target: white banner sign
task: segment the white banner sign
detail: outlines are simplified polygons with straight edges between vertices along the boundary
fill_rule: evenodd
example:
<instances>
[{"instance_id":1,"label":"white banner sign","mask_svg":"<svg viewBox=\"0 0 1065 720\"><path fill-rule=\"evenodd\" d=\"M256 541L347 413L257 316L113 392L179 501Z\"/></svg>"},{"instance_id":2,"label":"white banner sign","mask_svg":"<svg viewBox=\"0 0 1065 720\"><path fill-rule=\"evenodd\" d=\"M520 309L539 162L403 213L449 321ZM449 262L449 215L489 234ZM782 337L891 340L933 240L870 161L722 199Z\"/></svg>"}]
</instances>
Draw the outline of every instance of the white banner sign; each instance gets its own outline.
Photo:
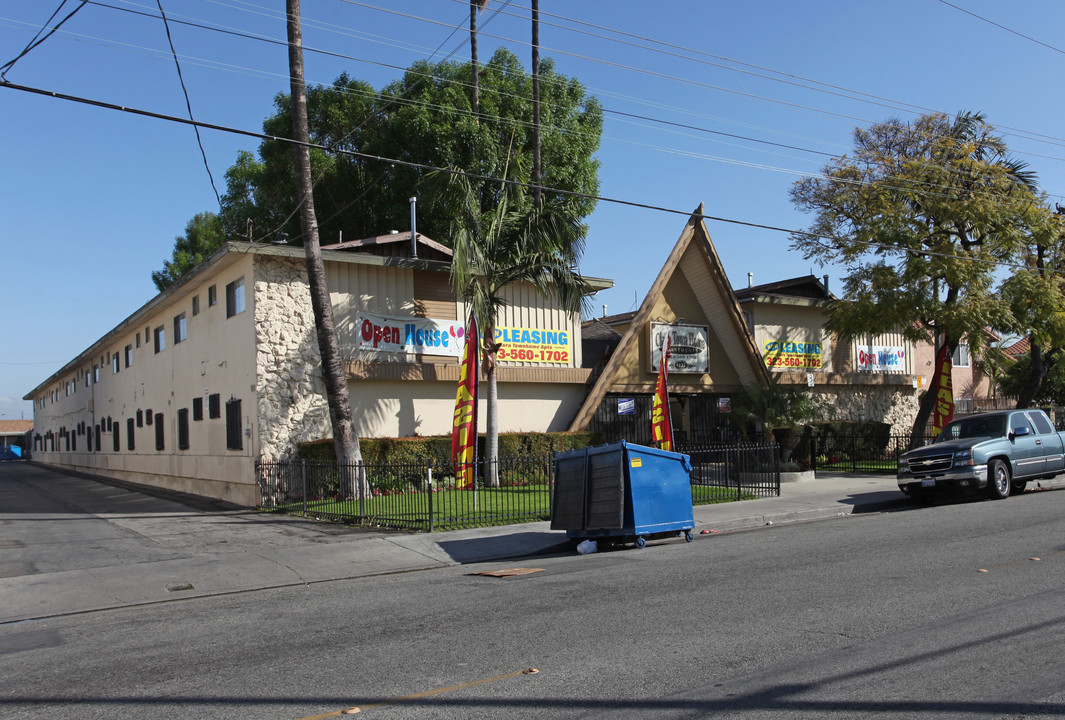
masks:
<instances>
[{"instance_id":1,"label":"white banner sign","mask_svg":"<svg viewBox=\"0 0 1065 720\"><path fill-rule=\"evenodd\" d=\"M897 346L867 346L856 348L856 368L861 371L882 372L901 372L905 370L905 349Z\"/></svg>"},{"instance_id":2,"label":"white banner sign","mask_svg":"<svg viewBox=\"0 0 1065 720\"><path fill-rule=\"evenodd\" d=\"M464 344L465 329L461 321L437 320L426 318L400 318L362 313L357 314L357 347L360 352L373 352L460 357Z\"/></svg>"}]
</instances>

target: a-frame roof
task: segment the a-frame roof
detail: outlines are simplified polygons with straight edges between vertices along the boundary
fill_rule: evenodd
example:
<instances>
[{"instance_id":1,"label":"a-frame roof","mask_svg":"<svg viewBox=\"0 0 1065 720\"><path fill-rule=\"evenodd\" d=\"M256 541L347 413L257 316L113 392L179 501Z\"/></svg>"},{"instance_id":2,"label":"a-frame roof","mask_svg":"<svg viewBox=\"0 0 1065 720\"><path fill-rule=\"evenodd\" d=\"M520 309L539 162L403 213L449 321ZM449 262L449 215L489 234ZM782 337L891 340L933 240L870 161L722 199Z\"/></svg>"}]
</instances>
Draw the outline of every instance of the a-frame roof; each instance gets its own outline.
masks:
<instances>
[{"instance_id":1,"label":"a-frame roof","mask_svg":"<svg viewBox=\"0 0 1065 720\"><path fill-rule=\"evenodd\" d=\"M768 385L768 373L744 319L703 219L704 207L701 203L687 223L641 305L571 424L571 431L585 428L615 381L622 367L632 359L637 350L641 333L652 319L652 314L675 275L682 275L689 285L711 326L710 331L717 338L731 362L742 385Z\"/></svg>"}]
</instances>

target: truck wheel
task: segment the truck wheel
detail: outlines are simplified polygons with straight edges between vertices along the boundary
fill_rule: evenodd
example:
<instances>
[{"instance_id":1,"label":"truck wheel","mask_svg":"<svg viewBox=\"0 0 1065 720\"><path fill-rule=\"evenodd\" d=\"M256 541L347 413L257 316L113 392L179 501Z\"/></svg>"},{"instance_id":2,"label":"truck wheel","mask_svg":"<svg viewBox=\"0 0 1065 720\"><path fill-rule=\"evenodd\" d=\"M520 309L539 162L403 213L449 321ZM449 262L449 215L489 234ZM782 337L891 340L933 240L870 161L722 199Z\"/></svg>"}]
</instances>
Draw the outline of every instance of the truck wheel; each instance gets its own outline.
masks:
<instances>
[{"instance_id":1,"label":"truck wheel","mask_svg":"<svg viewBox=\"0 0 1065 720\"><path fill-rule=\"evenodd\" d=\"M1019 480L1011 482L1011 495L1018 495L1022 494L1025 490L1027 485L1027 481L1023 480Z\"/></svg>"},{"instance_id":2,"label":"truck wheel","mask_svg":"<svg viewBox=\"0 0 1065 720\"><path fill-rule=\"evenodd\" d=\"M987 490L988 496L992 499L1004 499L1009 496L1011 487L1011 480L1009 467L1001 460L995 459L990 462L988 468L988 479Z\"/></svg>"}]
</instances>

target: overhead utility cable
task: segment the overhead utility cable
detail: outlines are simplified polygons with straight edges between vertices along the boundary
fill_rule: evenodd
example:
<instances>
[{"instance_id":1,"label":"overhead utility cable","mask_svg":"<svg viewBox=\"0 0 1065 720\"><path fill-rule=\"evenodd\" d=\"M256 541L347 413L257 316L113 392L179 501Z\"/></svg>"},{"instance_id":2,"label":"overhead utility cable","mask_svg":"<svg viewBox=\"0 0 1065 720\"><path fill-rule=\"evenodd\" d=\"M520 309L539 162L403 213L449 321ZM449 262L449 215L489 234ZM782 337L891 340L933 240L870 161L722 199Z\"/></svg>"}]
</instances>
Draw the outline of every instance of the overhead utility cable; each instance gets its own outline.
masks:
<instances>
[{"instance_id":1,"label":"overhead utility cable","mask_svg":"<svg viewBox=\"0 0 1065 720\"><path fill-rule=\"evenodd\" d=\"M154 112L3 81L0 88L16 90L57 99L181 124L194 125L223 132L266 140L274 140L295 145L408 167L459 176L507 185L529 188L533 187L530 183L408 161L349 150L342 150L311 142L305 143L288 138ZM540 186L546 192L670 214L698 218L705 221L718 222L832 241L842 240L835 236L685 211L677 209L567 190ZM890 246L867 242L866 246L871 249L935 257L958 258L955 254ZM1016 264L984 258L968 258L973 262L1013 269L1017 268ZM1065 270L1054 270L1050 272L1065 274Z\"/></svg>"},{"instance_id":2,"label":"overhead utility cable","mask_svg":"<svg viewBox=\"0 0 1065 720\"><path fill-rule=\"evenodd\" d=\"M184 81L180 63L175 49L166 15L162 6L162 0L157 0L157 6L165 28L168 41L186 103L189 119L194 120L190 98ZM222 205L222 201L213 177L200 134L198 126L193 125L197 141L210 182L220 209Z\"/></svg>"},{"instance_id":3,"label":"overhead utility cable","mask_svg":"<svg viewBox=\"0 0 1065 720\"><path fill-rule=\"evenodd\" d=\"M47 40L53 34L68 20L72 17L86 4L87 0L81 0L80 4L75 8L65 17L53 27L41 38L41 34L48 25L62 9L66 3L66 0L62 0L60 4L41 28L22 51L14 58L0 66L0 81L4 80L7 72L13 67L16 62Z\"/></svg>"}]
</instances>

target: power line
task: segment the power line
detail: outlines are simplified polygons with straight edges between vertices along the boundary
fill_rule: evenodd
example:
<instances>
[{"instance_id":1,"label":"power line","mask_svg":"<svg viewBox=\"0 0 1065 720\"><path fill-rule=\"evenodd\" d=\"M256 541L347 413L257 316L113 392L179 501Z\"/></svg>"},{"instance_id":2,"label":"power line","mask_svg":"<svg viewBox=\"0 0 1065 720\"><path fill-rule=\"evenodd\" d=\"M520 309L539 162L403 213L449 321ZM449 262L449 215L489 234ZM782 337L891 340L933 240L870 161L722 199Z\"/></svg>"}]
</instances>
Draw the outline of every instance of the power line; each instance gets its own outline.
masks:
<instances>
[{"instance_id":1,"label":"power line","mask_svg":"<svg viewBox=\"0 0 1065 720\"><path fill-rule=\"evenodd\" d=\"M408 161L349 150L329 147L313 142L305 143L288 138L169 115L12 83L0 80L0 87L87 105L181 124L194 125L205 128L265 140L273 140L320 150L434 172L438 172L507 185L529 188L535 187L530 183ZM685 211L672 208L561 189L540 186L541 190L547 192L687 217L697 217L701 220L723 223L832 241L839 241L843 239L835 236ZM866 248L893 252L959 259L955 254L890 246L865 241ZM968 257L969 261L1016 270L1017 264L991 259ZM1048 270L1055 273L1065 274L1065 270Z\"/></svg>"},{"instance_id":2,"label":"power line","mask_svg":"<svg viewBox=\"0 0 1065 720\"><path fill-rule=\"evenodd\" d=\"M1012 29L945 0L938 0L939 2L952 8L1005 31L1054 51L1058 53L1065 54L1064 50Z\"/></svg>"},{"instance_id":3,"label":"power line","mask_svg":"<svg viewBox=\"0 0 1065 720\"><path fill-rule=\"evenodd\" d=\"M41 34L66 4L66 0L61 0L59 5L42 27L35 35L23 50L14 58L0 66L0 82L5 79L7 71L11 69L16 62L47 40L53 34L67 21L72 17L86 4L87 0L82 0L80 4L58 23L42 38Z\"/></svg>"},{"instance_id":4,"label":"power line","mask_svg":"<svg viewBox=\"0 0 1065 720\"><path fill-rule=\"evenodd\" d=\"M170 47L185 100L190 120L194 119L189 96L184 80L179 60L173 42L167 18L162 6L162 0L157 0L157 4L166 32L167 39ZM205 168L220 209L222 205L222 201L213 177L199 131L199 127L194 125L194 130Z\"/></svg>"}]
</instances>

